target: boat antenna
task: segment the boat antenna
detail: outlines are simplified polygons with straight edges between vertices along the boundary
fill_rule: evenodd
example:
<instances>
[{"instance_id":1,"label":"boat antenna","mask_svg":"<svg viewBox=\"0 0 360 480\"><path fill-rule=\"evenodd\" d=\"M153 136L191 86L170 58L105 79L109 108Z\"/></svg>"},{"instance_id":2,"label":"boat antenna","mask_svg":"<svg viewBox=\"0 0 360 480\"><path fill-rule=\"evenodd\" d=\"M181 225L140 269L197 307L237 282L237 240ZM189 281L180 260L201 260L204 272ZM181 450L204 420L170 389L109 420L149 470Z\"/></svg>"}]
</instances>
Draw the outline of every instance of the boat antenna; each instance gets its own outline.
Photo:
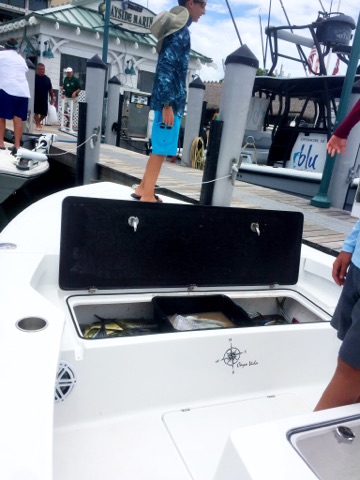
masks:
<instances>
[{"instance_id":1,"label":"boat antenna","mask_svg":"<svg viewBox=\"0 0 360 480\"><path fill-rule=\"evenodd\" d=\"M287 21L288 25L291 26L291 24L286 11L284 6L282 0L278 0L280 1L280 4L282 8ZM290 27L290 29L293 34L293 31Z\"/></svg>"},{"instance_id":2,"label":"boat antenna","mask_svg":"<svg viewBox=\"0 0 360 480\"><path fill-rule=\"evenodd\" d=\"M243 46L243 42L242 41L236 25L235 20L232 13L228 0L225 0L231 17L233 24L239 40L241 46Z\"/></svg>"},{"instance_id":3,"label":"boat antenna","mask_svg":"<svg viewBox=\"0 0 360 480\"><path fill-rule=\"evenodd\" d=\"M324 13L326 13L325 9L321 0L319 0L320 5ZM331 1L331 6L332 4L332 0ZM330 10L331 12L331 8L330 6Z\"/></svg>"}]
</instances>

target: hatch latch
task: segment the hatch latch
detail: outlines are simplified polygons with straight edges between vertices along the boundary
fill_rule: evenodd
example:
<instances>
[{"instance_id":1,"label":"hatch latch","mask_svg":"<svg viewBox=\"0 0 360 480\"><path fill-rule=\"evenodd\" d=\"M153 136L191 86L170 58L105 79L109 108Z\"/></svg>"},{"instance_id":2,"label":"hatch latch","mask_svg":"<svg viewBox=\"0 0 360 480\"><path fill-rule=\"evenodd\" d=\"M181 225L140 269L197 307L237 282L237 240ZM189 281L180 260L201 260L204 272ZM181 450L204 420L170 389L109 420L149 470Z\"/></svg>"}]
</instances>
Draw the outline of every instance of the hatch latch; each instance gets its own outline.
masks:
<instances>
[{"instance_id":1,"label":"hatch latch","mask_svg":"<svg viewBox=\"0 0 360 480\"><path fill-rule=\"evenodd\" d=\"M260 236L260 231L259 224L257 222L253 222L252 224L251 222L250 228L252 232L257 233L258 236Z\"/></svg>"},{"instance_id":2,"label":"hatch latch","mask_svg":"<svg viewBox=\"0 0 360 480\"><path fill-rule=\"evenodd\" d=\"M133 227L135 233L137 231L137 227L139 223L139 218L135 216L130 216L128 220L128 224L132 227Z\"/></svg>"}]
</instances>

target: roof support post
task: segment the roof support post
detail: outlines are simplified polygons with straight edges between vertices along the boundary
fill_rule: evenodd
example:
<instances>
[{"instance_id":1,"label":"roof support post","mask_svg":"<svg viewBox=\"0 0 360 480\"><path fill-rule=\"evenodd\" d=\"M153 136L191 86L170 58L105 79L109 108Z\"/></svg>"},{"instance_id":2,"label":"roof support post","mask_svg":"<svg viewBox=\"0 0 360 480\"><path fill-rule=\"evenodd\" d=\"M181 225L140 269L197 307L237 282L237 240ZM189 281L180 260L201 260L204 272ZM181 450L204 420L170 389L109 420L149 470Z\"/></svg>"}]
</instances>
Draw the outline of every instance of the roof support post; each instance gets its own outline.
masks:
<instances>
[{"instance_id":1,"label":"roof support post","mask_svg":"<svg viewBox=\"0 0 360 480\"><path fill-rule=\"evenodd\" d=\"M104 27L103 45L102 56L102 61L103 61L105 65L107 65L108 47L109 38L110 16L111 4L111 0L105 0L106 4L105 10Z\"/></svg>"}]
</instances>

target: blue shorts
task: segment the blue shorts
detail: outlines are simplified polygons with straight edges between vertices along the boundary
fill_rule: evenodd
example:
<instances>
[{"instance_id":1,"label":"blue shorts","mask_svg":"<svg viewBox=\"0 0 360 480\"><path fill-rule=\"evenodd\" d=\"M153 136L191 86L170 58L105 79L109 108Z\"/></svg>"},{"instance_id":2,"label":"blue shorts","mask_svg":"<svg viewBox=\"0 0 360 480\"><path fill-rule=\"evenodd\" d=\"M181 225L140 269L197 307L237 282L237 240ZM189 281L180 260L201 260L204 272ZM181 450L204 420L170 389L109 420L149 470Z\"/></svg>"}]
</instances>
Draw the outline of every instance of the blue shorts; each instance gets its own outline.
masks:
<instances>
[{"instance_id":1,"label":"blue shorts","mask_svg":"<svg viewBox=\"0 0 360 480\"><path fill-rule=\"evenodd\" d=\"M24 97L20 97L14 96L7 94L4 90L0 89L0 118L8 119L9 120L16 116L17 117L24 121L27 120L28 108L28 98Z\"/></svg>"},{"instance_id":2,"label":"blue shorts","mask_svg":"<svg viewBox=\"0 0 360 480\"><path fill-rule=\"evenodd\" d=\"M152 144L152 153L158 155L170 156L174 156L177 154L178 146L178 141L181 122L181 117L175 114L174 117L174 124L171 128L162 123L162 111L155 111L154 119L151 138Z\"/></svg>"},{"instance_id":3,"label":"blue shorts","mask_svg":"<svg viewBox=\"0 0 360 480\"><path fill-rule=\"evenodd\" d=\"M337 336L342 342L339 352L339 357L345 362L355 368L360 368L360 269L353 264L351 264L347 274L345 283L338 303L332 319L331 324L337 331Z\"/></svg>"}]
</instances>

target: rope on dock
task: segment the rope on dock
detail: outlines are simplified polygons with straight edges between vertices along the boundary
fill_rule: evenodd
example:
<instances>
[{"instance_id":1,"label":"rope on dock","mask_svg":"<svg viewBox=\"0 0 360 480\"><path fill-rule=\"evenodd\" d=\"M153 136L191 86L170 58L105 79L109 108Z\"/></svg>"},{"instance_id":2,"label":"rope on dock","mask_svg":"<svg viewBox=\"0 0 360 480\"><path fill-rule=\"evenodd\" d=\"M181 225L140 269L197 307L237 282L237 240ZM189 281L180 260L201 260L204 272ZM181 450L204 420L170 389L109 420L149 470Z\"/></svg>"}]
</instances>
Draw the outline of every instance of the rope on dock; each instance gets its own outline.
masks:
<instances>
[{"instance_id":1,"label":"rope on dock","mask_svg":"<svg viewBox=\"0 0 360 480\"><path fill-rule=\"evenodd\" d=\"M77 146L75 150L71 151L66 151L59 153L51 153L50 156L52 157L66 155L70 153L70 154L72 153L76 154L77 149L78 149L84 145L88 142L90 142L93 137L97 137L97 134L92 134L91 136L82 143L78 145Z\"/></svg>"},{"instance_id":2,"label":"rope on dock","mask_svg":"<svg viewBox=\"0 0 360 480\"><path fill-rule=\"evenodd\" d=\"M198 169L200 170L204 170L205 160L205 153L204 142L202 138L200 137L195 137L191 145L190 152L190 157L192 168Z\"/></svg>"}]
</instances>

